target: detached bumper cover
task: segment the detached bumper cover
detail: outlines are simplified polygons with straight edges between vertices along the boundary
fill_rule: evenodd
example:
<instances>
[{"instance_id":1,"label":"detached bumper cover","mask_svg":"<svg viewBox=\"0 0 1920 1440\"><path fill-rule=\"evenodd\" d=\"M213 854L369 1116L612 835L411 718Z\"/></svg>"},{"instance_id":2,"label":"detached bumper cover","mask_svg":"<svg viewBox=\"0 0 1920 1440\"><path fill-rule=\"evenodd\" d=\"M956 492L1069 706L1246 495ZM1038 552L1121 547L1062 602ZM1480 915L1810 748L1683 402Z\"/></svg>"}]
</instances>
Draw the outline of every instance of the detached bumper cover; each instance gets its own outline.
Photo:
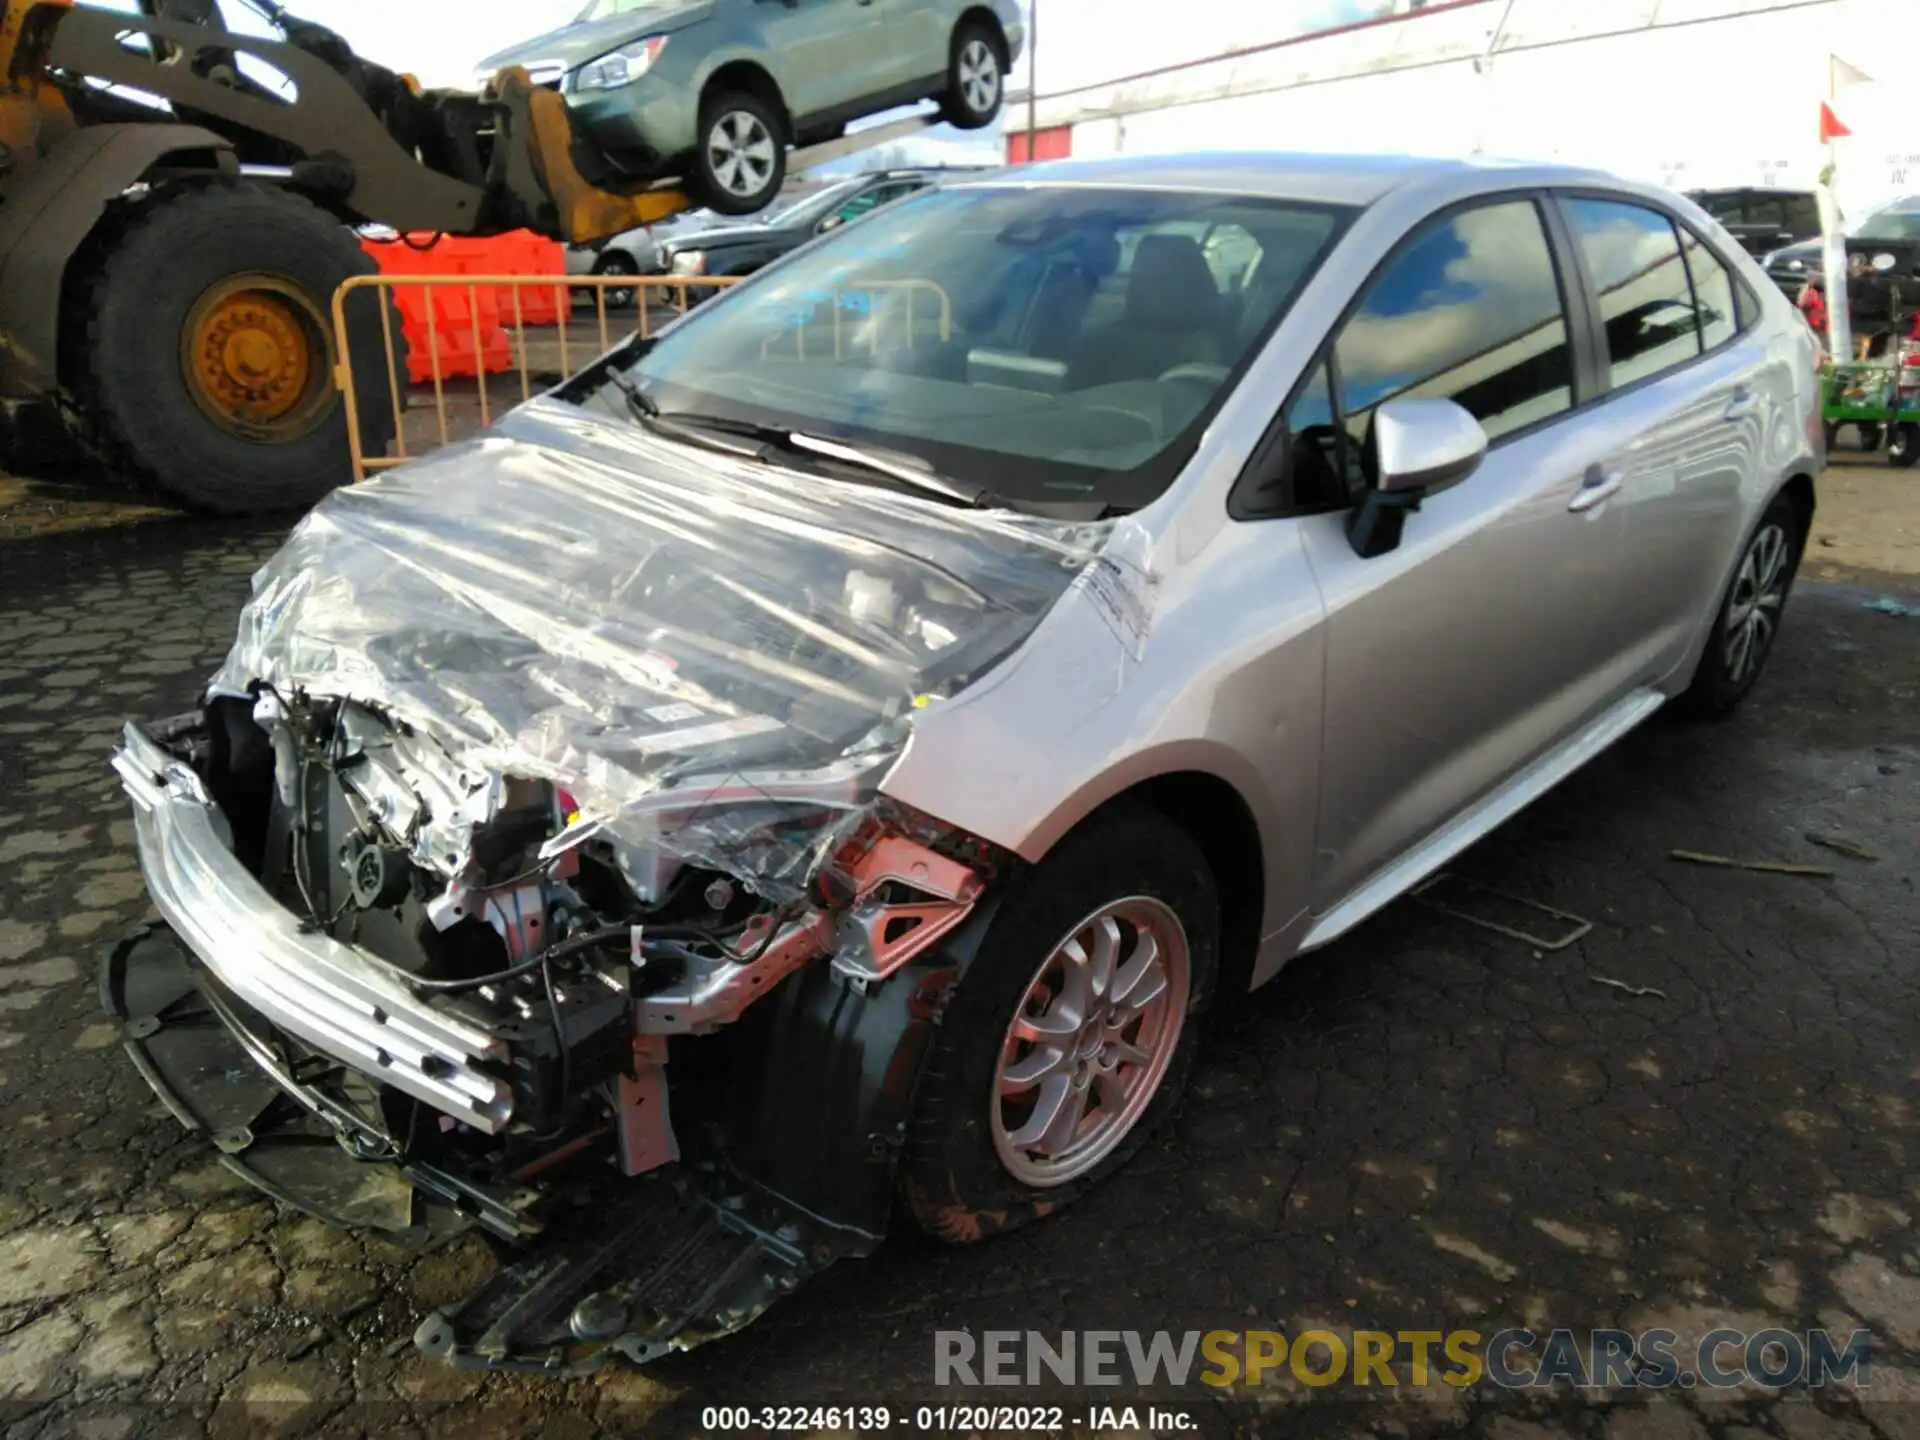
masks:
<instances>
[{"instance_id":1,"label":"detached bumper cover","mask_svg":"<svg viewBox=\"0 0 1920 1440\"><path fill-rule=\"evenodd\" d=\"M138 850L147 885L157 908L199 961L222 985L271 1022L327 1055L491 1134L505 1128L513 1105L512 1089L485 1066L506 1059L506 1044L479 1025L434 1009L347 946L303 927L232 854L226 822L195 772L130 723L113 763L135 808Z\"/></svg>"}]
</instances>

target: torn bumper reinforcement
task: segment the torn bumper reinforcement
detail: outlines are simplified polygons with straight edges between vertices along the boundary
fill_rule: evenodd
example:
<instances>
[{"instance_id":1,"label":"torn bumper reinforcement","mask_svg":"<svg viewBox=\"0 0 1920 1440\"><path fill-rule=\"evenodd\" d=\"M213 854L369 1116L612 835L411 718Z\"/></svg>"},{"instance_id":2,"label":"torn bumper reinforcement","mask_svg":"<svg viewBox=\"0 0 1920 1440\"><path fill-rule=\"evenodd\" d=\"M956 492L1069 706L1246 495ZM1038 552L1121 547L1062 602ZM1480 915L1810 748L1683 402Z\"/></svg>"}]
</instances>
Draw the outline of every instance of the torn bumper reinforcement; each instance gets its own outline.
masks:
<instances>
[{"instance_id":1,"label":"torn bumper reinforcement","mask_svg":"<svg viewBox=\"0 0 1920 1440\"><path fill-rule=\"evenodd\" d=\"M268 1020L329 1054L491 1134L505 1125L512 1108L511 1088L478 1068L481 1061L504 1059L504 1043L481 1028L426 1006L401 984L368 965L351 948L310 930L268 893L231 851L224 820L198 775L129 723L113 763L134 805L140 861L154 905L218 981Z\"/></svg>"}]
</instances>

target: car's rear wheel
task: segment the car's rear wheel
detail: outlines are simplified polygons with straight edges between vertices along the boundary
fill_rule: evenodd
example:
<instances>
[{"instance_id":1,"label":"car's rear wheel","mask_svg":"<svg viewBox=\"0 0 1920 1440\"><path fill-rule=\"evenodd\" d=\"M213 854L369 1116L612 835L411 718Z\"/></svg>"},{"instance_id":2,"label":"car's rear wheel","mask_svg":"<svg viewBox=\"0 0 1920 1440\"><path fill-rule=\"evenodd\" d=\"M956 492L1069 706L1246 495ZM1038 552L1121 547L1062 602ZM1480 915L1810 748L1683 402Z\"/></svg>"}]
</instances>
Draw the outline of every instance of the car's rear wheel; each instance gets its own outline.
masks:
<instances>
[{"instance_id":1,"label":"car's rear wheel","mask_svg":"<svg viewBox=\"0 0 1920 1440\"><path fill-rule=\"evenodd\" d=\"M1774 499L1749 538L1729 584L1692 682L1675 703L1682 713L1705 719L1728 715L1756 684L1775 642L1805 541L1803 521L1798 509L1784 493Z\"/></svg>"},{"instance_id":2,"label":"car's rear wheel","mask_svg":"<svg viewBox=\"0 0 1920 1440\"><path fill-rule=\"evenodd\" d=\"M1891 464L1899 468L1910 468L1920 461L1920 425L1913 422L1902 422L1895 427L1888 449L1888 457Z\"/></svg>"},{"instance_id":3,"label":"car's rear wheel","mask_svg":"<svg viewBox=\"0 0 1920 1440\"><path fill-rule=\"evenodd\" d=\"M979 129L991 124L1000 111L1004 96L1007 59L1004 42L995 27L974 19L956 27L951 45L947 87L941 103L944 118L957 129Z\"/></svg>"},{"instance_id":4,"label":"car's rear wheel","mask_svg":"<svg viewBox=\"0 0 1920 1440\"><path fill-rule=\"evenodd\" d=\"M688 180L698 199L712 210L729 215L747 215L761 210L777 196L786 177L785 129L773 106L759 96L741 90L714 95L703 105L699 129L701 139Z\"/></svg>"},{"instance_id":5,"label":"car's rear wheel","mask_svg":"<svg viewBox=\"0 0 1920 1440\"><path fill-rule=\"evenodd\" d=\"M1042 864L1015 880L947 1010L925 1070L902 1174L902 1198L919 1227L946 1241L966 1242L1011 1229L1071 1202L1129 1158L1174 1104L1194 1057L1198 1016L1210 998L1217 969L1219 918L1214 878L1199 848L1183 830L1151 811L1128 809L1067 839Z\"/></svg>"}]
</instances>

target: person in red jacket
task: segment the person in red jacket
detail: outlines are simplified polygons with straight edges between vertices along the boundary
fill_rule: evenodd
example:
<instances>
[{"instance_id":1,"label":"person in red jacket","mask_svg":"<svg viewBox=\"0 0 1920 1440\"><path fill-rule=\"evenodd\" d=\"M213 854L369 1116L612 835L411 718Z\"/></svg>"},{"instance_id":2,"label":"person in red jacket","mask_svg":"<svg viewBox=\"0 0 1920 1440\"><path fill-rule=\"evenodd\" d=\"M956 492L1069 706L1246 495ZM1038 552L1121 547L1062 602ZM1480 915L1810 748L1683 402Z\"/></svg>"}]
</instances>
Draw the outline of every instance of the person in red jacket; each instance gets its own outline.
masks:
<instances>
[{"instance_id":1,"label":"person in red jacket","mask_svg":"<svg viewBox=\"0 0 1920 1440\"><path fill-rule=\"evenodd\" d=\"M1823 342L1827 332L1827 312L1823 286L1816 280L1810 280L1803 285L1797 300L1798 307L1809 325Z\"/></svg>"}]
</instances>

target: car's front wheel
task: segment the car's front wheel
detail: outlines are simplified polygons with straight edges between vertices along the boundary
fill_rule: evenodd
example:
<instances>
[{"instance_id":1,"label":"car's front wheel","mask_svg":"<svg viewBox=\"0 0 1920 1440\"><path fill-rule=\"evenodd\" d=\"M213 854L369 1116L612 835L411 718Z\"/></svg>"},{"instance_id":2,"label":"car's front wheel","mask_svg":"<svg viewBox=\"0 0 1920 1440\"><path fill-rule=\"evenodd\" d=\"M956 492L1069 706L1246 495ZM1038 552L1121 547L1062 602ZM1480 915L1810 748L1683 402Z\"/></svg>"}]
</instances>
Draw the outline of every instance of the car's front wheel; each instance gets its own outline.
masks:
<instances>
[{"instance_id":1,"label":"car's front wheel","mask_svg":"<svg viewBox=\"0 0 1920 1440\"><path fill-rule=\"evenodd\" d=\"M1806 538L1800 511L1784 493L1774 499L1749 538L1725 594L1693 680L1676 703L1681 712L1707 719L1728 715L1758 681L1776 639Z\"/></svg>"},{"instance_id":2,"label":"car's front wheel","mask_svg":"<svg viewBox=\"0 0 1920 1440\"><path fill-rule=\"evenodd\" d=\"M740 91L714 95L702 107L699 131L701 139L688 180L698 199L715 212L731 215L754 214L773 201L785 181L787 161L784 128L773 106L756 94Z\"/></svg>"},{"instance_id":3,"label":"car's front wheel","mask_svg":"<svg viewBox=\"0 0 1920 1440\"><path fill-rule=\"evenodd\" d=\"M1004 42L994 28L981 20L970 20L956 28L951 45L947 87L942 100L943 118L957 129L982 129L998 117L1004 96L1004 81L1007 65Z\"/></svg>"},{"instance_id":4,"label":"car's front wheel","mask_svg":"<svg viewBox=\"0 0 1920 1440\"><path fill-rule=\"evenodd\" d=\"M1197 1041L1197 1021L1212 993L1218 960L1219 911L1214 878L1199 848L1183 830L1151 811L1127 808L1070 837L1039 865L1015 880L949 1004L926 1066L902 1174L902 1197L919 1227L945 1240L964 1243L1009 1230L1069 1203L1130 1158L1172 1106L1186 1079Z\"/></svg>"},{"instance_id":5,"label":"car's front wheel","mask_svg":"<svg viewBox=\"0 0 1920 1440\"><path fill-rule=\"evenodd\" d=\"M610 277L637 277L640 273L638 264L629 256L622 252L608 250L598 259L594 271L596 275ZM609 285L602 287L607 308L611 310L630 309L636 302L638 286Z\"/></svg>"}]
</instances>

